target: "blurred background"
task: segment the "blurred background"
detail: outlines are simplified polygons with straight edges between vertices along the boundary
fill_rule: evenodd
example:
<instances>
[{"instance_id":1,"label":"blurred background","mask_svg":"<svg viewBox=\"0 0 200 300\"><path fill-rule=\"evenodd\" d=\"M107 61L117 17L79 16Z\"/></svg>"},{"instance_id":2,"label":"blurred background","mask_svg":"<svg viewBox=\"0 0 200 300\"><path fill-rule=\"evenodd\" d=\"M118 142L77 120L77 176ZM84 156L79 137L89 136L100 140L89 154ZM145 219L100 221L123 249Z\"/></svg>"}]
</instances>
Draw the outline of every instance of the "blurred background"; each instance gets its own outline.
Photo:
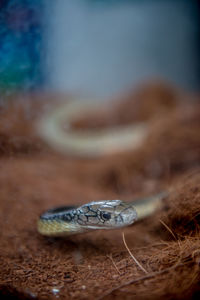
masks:
<instances>
[{"instance_id":1,"label":"blurred background","mask_svg":"<svg viewBox=\"0 0 200 300\"><path fill-rule=\"evenodd\" d=\"M15 0L11 1L0 0L0 89L4 95L18 91L27 91L40 90L69 93L73 93L96 98L109 98L152 78L160 78L187 90L198 91L200 78L200 47L199 4L197 0L75 0L34 0Z\"/></svg>"}]
</instances>

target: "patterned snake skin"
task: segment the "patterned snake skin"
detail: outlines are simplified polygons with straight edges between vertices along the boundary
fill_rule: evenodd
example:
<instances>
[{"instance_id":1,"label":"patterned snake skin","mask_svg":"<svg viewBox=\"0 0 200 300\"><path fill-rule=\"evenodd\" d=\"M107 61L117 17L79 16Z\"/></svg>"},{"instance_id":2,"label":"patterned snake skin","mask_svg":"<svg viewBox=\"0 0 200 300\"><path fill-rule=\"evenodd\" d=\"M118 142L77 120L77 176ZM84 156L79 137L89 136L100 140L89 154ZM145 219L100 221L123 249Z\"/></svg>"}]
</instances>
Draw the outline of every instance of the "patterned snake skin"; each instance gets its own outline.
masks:
<instances>
[{"instance_id":1,"label":"patterned snake skin","mask_svg":"<svg viewBox=\"0 0 200 300\"><path fill-rule=\"evenodd\" d=\"M103 201L92 202L79 207L62 207L50 210L41 215L38 221L38 231L42 234L48 236L70 235L97 229L108 229L117 228L133 224L137 219L137 213L133 205L133 204L124 202L120 200L107 200Z\"/></svg>"},{"instance_id":2,"label":"patterned snake skin","mask_svg":"<svg viewBox=\"0 0 200 300\"><path fill-rule=\"evenodd\" d=\"M114 229L127 226L133 224L135 221L140 220L154 213L161 205L164 198L168 197L168 191L164 191L153 196L142 199L139 199L129 203L119 200L109 200L90 202L79 207L71 206L65 206L49 210L44 213L39 217L38 224L38 232L46 236L61 236L70 235L101 229Z\"/></svg>"}]
</instances>

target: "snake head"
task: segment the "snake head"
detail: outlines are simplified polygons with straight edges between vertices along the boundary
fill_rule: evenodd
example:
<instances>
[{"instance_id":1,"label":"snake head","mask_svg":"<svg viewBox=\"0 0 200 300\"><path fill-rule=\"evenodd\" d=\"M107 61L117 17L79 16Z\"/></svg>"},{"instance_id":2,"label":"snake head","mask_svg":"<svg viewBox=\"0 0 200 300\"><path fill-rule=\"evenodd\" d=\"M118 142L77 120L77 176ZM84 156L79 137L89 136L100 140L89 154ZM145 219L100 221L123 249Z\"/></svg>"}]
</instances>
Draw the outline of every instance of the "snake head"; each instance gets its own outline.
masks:
<instances>
[{"instance_id":1,"label":"snake head","mask_svg":"<svg viewBox=\"0 0 200 300\"><path fill-rule=\"evenodd\" d=\"M77 208L78 207L60 207L52 209L47 211L41 215L38 221L38 230L42 235L51 236L60 236L69 235L86 232L97 229L113 229L122 227L133 224L137 219L137 213L134 207L131 203L126 203L120 200L106 200L104 201L98 201L89 203Z\"/></svg>"},{"instance_id":2,"label":"snake head","mask_svg":"<svg viewBox=\"0 0 200 300\"><path fill-rule=\"evenodd\" d=\"M111 229L118 228L133 224L137 219L137 213L133 205L129 203L124 202L120 200L108 200L104 201L98 201L89 203L82 206L77 210L79 211L78 218L78 222L82 227L86 227L89 229Z\"/></svg>"}]
</instances>

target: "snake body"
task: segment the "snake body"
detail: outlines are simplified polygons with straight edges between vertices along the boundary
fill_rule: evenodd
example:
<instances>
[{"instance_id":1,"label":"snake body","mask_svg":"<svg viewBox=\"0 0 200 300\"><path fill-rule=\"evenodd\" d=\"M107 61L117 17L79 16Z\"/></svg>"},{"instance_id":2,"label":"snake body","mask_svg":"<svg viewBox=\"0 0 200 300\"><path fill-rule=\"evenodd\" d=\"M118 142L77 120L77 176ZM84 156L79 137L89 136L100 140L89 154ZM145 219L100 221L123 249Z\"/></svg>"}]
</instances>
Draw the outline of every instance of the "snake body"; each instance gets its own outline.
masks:
<instances>
[{"instance_id":1,"label":"snake body","mask_svg":"<svg viewBox=\"0 0 200 300\"><path fill-rule=\"evenodd\" d=\"M163 199L166 193L161 193L152 197L132 202L125 202L121 200L108 200L91 202L78 207L73 206L59 207L47 211L40 216L38 222L38 230L40 234L47 236L67 236L99 229L115 229L127 226L133 224L134 222L152 214L159 206L161 199Z\"/></svg>"},{"instance_id":2,"label":"snake body","mask_svg":"<svg viewBox=\"0 0 200 300\"><path fill-rule=\"evenodd\" d=\"M124 126L118 126L116 127L92 131L88 129L83 131L79 130L72 130L71 126L72 122L81 116L87 115L88 112L97 112L101 109L102 103L95 101L76 100L65 102L56 106L53 110L43 114L40 120L37 121L36 128L38 133L50 146L50 147L63 154L69 154L73 156L94 158L105 155L122 152L124 151L137 149L144 141L149 131L147 124L141 122Z\"/></svg>"},{"instance_id":3,"label":"snake body","mask_svg":"<svg viewBox=\"0 0 200 300\"><path fill-rule=\"evenodd\" d=\"M37 124L37 131L41 136L51 147L60 152L75 155L79 157L87 157L92 158L107 154L113 154L113 153L137 148L141 146L148 134L149 130L147 124L141 123L115 127L98 131L83 131L83 132L71 130L71 123L76 119L89 111L96 112L101 108L102 103L98 103L94 101L74 100L57 106L53 111L43 115ZM161 198L163 197L163 193L143 200L130 203L119 200L107 200L92 202L83 205L79 207L61 207L49 210L40 216L38 222L38 230L42 235L51 236L70 235L100 229L114 229L130 225L139 220L153 213L157 208ZM65 130L63 126L65 123Z\"/></svg>"}]
</instances>

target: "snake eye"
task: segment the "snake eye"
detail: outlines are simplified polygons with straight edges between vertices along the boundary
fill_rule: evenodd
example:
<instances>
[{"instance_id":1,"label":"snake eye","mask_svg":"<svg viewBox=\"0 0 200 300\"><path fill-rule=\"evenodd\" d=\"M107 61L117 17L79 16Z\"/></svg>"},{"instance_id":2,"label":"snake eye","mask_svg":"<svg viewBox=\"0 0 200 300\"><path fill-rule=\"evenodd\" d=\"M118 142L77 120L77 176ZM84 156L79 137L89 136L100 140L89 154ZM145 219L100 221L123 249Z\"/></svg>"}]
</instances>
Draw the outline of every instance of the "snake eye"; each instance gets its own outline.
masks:
<instances>
[{"instance_id":1,"label":"snake eye","mask_svg":"<svg viewBox=\"0 0 200 300\"><path fill-rule=\"evenodd\" d=\"M111 213L107 212L101 212L101 218L105 220L106 221L110 220L111 218Z\"/></svg>"}]
</instances>

